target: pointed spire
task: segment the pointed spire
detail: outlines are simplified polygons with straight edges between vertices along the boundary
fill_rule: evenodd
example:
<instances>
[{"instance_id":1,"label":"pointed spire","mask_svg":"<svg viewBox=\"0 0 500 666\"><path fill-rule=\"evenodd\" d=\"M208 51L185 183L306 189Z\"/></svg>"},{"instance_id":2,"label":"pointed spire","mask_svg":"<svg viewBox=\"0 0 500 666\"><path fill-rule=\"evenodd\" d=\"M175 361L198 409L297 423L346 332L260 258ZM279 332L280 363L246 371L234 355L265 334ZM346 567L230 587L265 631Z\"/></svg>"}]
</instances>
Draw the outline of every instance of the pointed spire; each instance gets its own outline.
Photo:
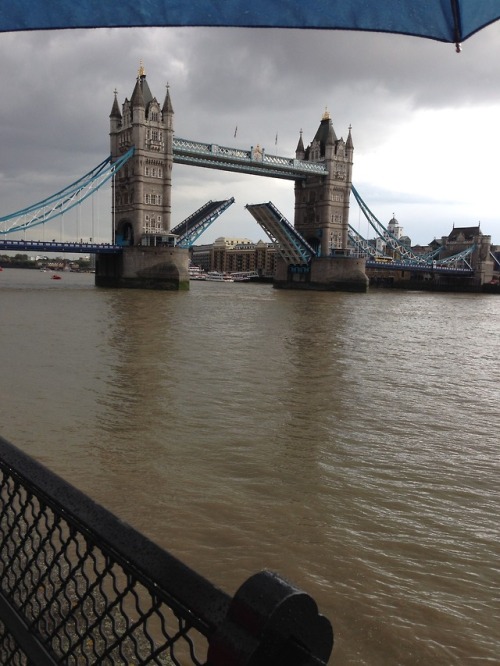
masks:
<instances>
[{"instance_id":1,"label":"pointed spire","mask_svg":"<svg viewBox=\"0 0 500 666\"><path fill-rule=\"evenodd\" d=\"M322 116L321 122L319 127L314 138L321 146L321 154L324 155L325 145L333 145L337 140L330 114L326 108Z\"/></svg>"},{"instance_id":2,"label":"pointed spire","mask_svg":"<svg viewBox=\"0 0 500 666\"><path fill-rule=\"evenodd\" d=\"M354 148L352 138L351 131L352 127L353 126L349 125L349 130L346 145L347 149L352 149Z\"/></svg>"},{"instance_id":3,"label":"pointed spire","mask_svg":"<svg viewBox=\"0 0 500 666\"><path fill-rule=\"evenodd\" d=\"M333 124L330 118L328 116L328 132L326 142L327 145L333 145L336 143L337 139L333 126Z\"/></svg>"},{"instance_id":4,"label":"pointed spire","mask_svg":"<svg viewBox=\"0 0 500 666\"><path fill-rule=\"evenodd\" d=\"M131 98L131 107L139 106L144 107L145 103L142 91L141 80L138 76Z\"/></svg>"},{"instance_id":5,"label":"pointed spire","mask_svg":"<svg viewBox=\"0 0 500 666\"><path fill-rule=\"evenodd\" d=\"M297 158L301 153L303 157L304 156L305 152L303 141L303 133L302 128L300 131L300 135L298 143L296 149L296 154Z\"/></svg>"},{"instance_id":6,"label":"pointed spire","mask_svg":"<svg viewBox=\"0 0 500 666\"><path fill-rule=\"evenodd\" d=\"M174 113L173 107L171 101L169 89L169 84L167 83L166 89L166 93L165 98L162 109L162 113L165 114L165 113L172 114Z\"/></svg>"},{"instance_id":7,"label":"pointed spire","mask_svg":"<svg viewBox=\"0 0 500 666\"><path fill-rule=\"evenodd\" d=\"M114 93L114 99L111 112L110 114L110 118L116 118L121 119L122 115L118 104L117 97L118 92L115 88Z\"/></svg>"}]
</instances>

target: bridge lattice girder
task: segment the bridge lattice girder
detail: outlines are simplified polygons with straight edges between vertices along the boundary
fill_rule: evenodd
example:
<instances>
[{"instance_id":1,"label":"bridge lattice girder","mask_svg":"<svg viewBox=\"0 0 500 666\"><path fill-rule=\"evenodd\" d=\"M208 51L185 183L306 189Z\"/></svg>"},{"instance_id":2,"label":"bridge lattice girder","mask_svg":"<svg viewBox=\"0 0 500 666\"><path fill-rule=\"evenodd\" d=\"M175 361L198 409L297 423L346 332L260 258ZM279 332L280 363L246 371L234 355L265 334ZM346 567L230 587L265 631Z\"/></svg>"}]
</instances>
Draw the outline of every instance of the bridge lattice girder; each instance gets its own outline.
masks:
<instances>
[{"instance_id":1,"label":"bridge lattice girder","mask_svg":"<svg viewBox=\"0 0 500 666\"><path fill-rule=\"evenodd\" d=\"M470 273L472 268L466 258L475 250L476 246L472 245L459 253L436 261L434 259L442 248L439 248L431 252L419 255L419 261L415 261L407 256L401 259L397 259L393 258L391 262L383 264L377 262L377 258L381 256L372 242L364 238L349 224L348 234L350 242L361 252L367 256L366 266L369 268L388 269L394 269L395 267L414 270L416 269L423 270L444 268L448 273L450 264L460 273ZM459 264L462 264L463 268L459 268Z\"/></svg>"},{"instance_id":2,"label":"bridge lattice girder","mask_svg":"<svg viewBox=\"0 0 500 666\"><path fill-rule=\"evenodd\" d=\"M375 231L377 235L385 241L386 245L399 254L402 259L418 264L427 263L421 256L416 254L409 248L401 244L397 238L379 221L363 200L353 185L351 190L361 210L369 223Z\"/></svg>"},{"instance_id":3,"label":"bridge lattice girder","mask_svg":"<svg viewBox=\"0 0 500 666\"><path fill-rule=\"evenodd\" d=\"M317 254L314 250L271 202L259 204L248 204L246 207L257 222L263 229L275 245L282 258L290 265L309 265L311 260Z\"/></svg>"},{"instance_id":4,"label":"bridge lattice girder","mask_svg":"<svg viewBox=\"0 0 500 666\"><path fill-rule=\"evenodd\" d=\"M173 147L174 163L184 164L216 169L291 180L300 180L312 175L326 176L328 172L324 164L265 154L266 151L244 150L188 140L176 137L173 141Z\"/></svg>"},{"instance_id":5,"label":"bridge lattice girder","mask_svg":"<svg viewBox=\"0 0 500 666\"><path fill-rule=\"evenodd\" d=\"M96 192L119 171L134 154L133 146L113 164L109 157L79 179L58 192L45 199L20 210L0 218L0 234L19 232L45 223L63 214L73 208L80 205L83 201Z\"/></svg>"},{"instance_id":6,"label":"bridge lattice girder","mask_svg":"<svg viewBox=\"0 0 500 666\"><path fill-rule=\"evenodd\" d=\"M362 237L349 223L348 228L348 236L351 243L358 251L371 257L377 256L377 250L373 243L373 242Z\"/></svg>"},{"instance_id":7,"label":"bridge lattice girder","mask_svg":"<svg viewBox=\"0 0 500 666\"><path fill-rule=\"evenodd\" d=\"M171 230L171 233L178 235L177 246L187 248L192 246L199 237L227 208L235 202L234 197L230 199L216 202L210 201L208 202Z\"/></svg>"}]
</instances>

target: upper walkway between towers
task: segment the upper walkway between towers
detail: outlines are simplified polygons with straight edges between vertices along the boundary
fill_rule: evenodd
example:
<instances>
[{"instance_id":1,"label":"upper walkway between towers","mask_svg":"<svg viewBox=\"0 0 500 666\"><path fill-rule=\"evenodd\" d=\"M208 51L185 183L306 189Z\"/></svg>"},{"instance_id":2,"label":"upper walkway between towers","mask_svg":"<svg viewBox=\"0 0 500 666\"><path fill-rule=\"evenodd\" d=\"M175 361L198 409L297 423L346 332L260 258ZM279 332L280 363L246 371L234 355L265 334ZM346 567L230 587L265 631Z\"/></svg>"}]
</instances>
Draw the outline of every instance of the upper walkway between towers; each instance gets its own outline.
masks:
<instances>
[{"instance_id":1,"label":"upper walkway between towers","mask_svg":"<svg viewBox=\"0 0 500 666\"><path fill-rule=\"evenodd\" d=\"M175 163L188 165L199 166L254 175L258 175L291 180L300 180L312 175L325 176L329 173L324 163L301 160L268 154L259 145L248 150L226 147L211 143L205 143L174 137L173 142L173 158Z\"/></svg>"}]
</instances>

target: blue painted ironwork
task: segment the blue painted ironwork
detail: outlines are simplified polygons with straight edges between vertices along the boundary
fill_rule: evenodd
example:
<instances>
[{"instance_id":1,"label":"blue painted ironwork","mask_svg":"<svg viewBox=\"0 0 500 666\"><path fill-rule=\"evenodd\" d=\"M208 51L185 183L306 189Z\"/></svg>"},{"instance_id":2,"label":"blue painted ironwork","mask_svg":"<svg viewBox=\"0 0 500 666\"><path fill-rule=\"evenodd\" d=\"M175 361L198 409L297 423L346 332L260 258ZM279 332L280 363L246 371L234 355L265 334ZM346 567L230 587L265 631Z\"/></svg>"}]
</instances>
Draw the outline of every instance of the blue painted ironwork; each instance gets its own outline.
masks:
<instances>
[{"instance_id":1,"label":"blue painted ironwork","mask_svg":"<svg viewBox=\"0 0 500 666\"><path fill-rule=\"evenodd\" d=\"M472 245L457 254L441 259L434 259L443 251L441 247L424 254L416 254L409 248L401 244L398 239L383 226L364 202L356 189L352 186L353 193L363 213L374 230L399 257L390 262L383 264L375 260L382 257L371 242L365 239L349 225L349 239L358 249L365 252L370 258L365 265L370 268L390 268L401 267L413 269L421 265L423 271L441 266L446 273L452 263L456 271L469 274L473 270L466 258L472 254L476 247ZM460 263L465 266L459 267Z\"/></svg>"},{"instance_id":2,"label":"blue painted ironwork","mask_svg":"<svg viewBox=\"0 0 500 666\"><path fill-rule=\"evenodd\" d=\"M490 250L489 254L497 266L497 271L500 267L500 259L496 254L491 251Z\"/></svg>"},{"instance_id":3,"label":"blue painted ironwork","mask_svg":"<svg viewBox=\"0 0 500 666\"><path fill-rule=\"evenodd\" d=\"M369 223L375 231L377 235L384 240L387 245L403 259L416 264L427 263L425 259L420 255L416 254L409 248L401 244L397 238L379 221L363 200L353 185L351 189L360 208Z\"/></svg>"},{"instance_id":4,"label":"blue painted ironwork","mask_svg":"<svg viewBox=\"0 0 500 666\"><path fill-rule=\"evenodd\" d=\"M41 201L15 212L0 218L0 234L4 235L8 233L21 232L47 222L62 215L69 210L79 205L98 190L121 169L134 153L133 146L122 156L116 162L112 163L109 157L79 179L62 190Z\"/></svg>"},{"instance_id":5,"label":"blue painted ironwork","mask_svg":"<svg viewBox=\"0 0 500 666\"><path fill-rule=\"evenodd\" d=\"M377 250L373 242L366 239L349 224L348 225L348 236L352 246L357 249L357 250L361 256L365 256L374 257L378 255Z\"/></svg>"},{"instance_id":6,"label":"blue painted ironwork","mask_svg":"<svg viewBox=\"0 0 500 666\"><path fill-rule=\"evenodd\" d=\"M301 266L308 268L313 257L317 255L315 251L272 203L271 201L267 203L246 205L246 208L270 238L283 259L290 265Z\"/></svg>"},{"instance_id":7,"label":"blue painted ironwork","mask_svg":"<svg viewBox=\"0 0 500 666\"><path fill-rule=\"evenodd\" d=\"M435 261L427 264L417 264L406 261L392 260L393 261L383 263L374 259L367 259L366 264L366 268L370 269L391 270L396 270L416 272L422 272L462 276L474 276L474 271L469 265L464 268L459 267L455 265L443 265Z\"/></svg>"},{"instance_id":8,"label":"blue painted ironwork","mask_svg":"<svg viewBox=\"0 0 500 666\"><path fill-rule=\"evenodd\" d=\"M459 263L464 263L471 270L473 269L467 259L474 251L476 249L476 245L474 244L460 252L454 255L439 259L438 262L440 266L445 266L453 264L456 268Z\"/></svg>"},{"instance_id":9,"label":"blue painted ironwork","mask_svg":"<svg viewBox=\"0 0 500 666\"><path fill-rule=\"evenodd\" d=\"M123 247L119 245L106 243L66 242L47 241L13 240L6 240L0 239L0 250L41 252L83 254L116 254L123 251Z\"/></svg>"},{"instance_id":10,"label":"blue painted ironwork","mask_svg":"<svg viewBox=\"0 0 500 666\"><path fill-rule=\"evenodd\" d=\"M329 621L320 614L313 599L275 574L264 571L251 576L231 597L49 470L0 437L0 663L45 666L60 664L95 666L122 664L170 666L228 666L326 666L333 646L333 632Z\"/></svg>"},{"instance_id":11,"label":"blue painted ironwork","mask_svg":"<svg viewBox=\"0 0 500 666\"><path fill-rule=\"evenodd\" d=\"M218 217L234 203L234 197L230 199L216 202L210 201L205 204L182 222L172 229L170 233L178 236L177 243L177 247L190 248L201 235Z\"/></svg>"},{"instance_id":12,"label":"blue painted ironwork","mask_svg":"<svg viewBox=\"0 0 500 666\"><path fill-rule=\"evenodd\" d=\"M326 176L328 172L324 164L299 160L291 158L269 155L263 150L256 148L249 150L244 150L222 146L215 144L203 143L175 137L173 141L174 163L184 164L270 177L292 180L300 180L312 175Z\"/></svg>"}]
</instances>

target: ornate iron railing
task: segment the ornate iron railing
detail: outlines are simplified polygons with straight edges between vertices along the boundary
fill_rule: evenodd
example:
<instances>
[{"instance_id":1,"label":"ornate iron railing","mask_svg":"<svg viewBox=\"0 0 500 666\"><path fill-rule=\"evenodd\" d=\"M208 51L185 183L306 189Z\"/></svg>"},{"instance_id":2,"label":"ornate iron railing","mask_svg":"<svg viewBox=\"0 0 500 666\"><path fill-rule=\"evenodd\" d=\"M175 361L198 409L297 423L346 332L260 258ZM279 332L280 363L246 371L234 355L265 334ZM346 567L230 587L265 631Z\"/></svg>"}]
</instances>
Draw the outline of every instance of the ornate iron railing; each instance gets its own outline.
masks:
<instances>
[{"instance_id":1,"label":"ornate iron railing","mask_svg":"<svg viewBox=\"0 0 500 666\"><path fill-rule=\"evenodd\" d=\"M301 160L268 154L263 149L257 148L245 150L212 144L198 142L174 136L173 145L173 157L175 163L192 165L251 174L263 175L272 177L295 180L314 175L322 177L328 175L328 168L324 163Z\"/></svg>"},{"instance_id":2,"label":"ornate iron railing","mask_svg":"<svg viewBox=\"0 0 500 666\"><path fill-rule=\"evenodd\" d=\"M185 666L302 666L326 664L334 644L330 621L320 615L313 599L273 573L261 572L249 578L232 598L86 496L0 437L0 664L22 666L149 664Z\"/></svg>"}]
</instances>

